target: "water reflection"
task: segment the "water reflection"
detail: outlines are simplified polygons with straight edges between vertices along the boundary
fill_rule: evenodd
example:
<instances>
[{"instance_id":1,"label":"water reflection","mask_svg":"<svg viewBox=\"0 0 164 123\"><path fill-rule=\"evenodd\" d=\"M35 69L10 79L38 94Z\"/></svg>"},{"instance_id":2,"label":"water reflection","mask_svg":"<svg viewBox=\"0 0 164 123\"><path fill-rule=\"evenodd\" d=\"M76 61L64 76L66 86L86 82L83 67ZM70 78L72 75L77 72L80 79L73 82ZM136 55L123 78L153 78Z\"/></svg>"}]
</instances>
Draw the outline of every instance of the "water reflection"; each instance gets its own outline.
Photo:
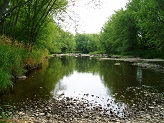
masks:
<instances>
[{"instance_id":1,"label":"water reflection","mask_svg":"<svg viewBox=\"0 0 164 123\"><path fill-rule=\"evenodd\" d=\"M115 101L122 101L126 104L126 100L120 100L121 92L128 87L145 85L154 87L158 86L159 92L163 90L164 74L150 70L143 69L132 65L131 63L125 62L120 62L120 65L116 66L114 61L100 61L96 59L87 57L76 57L78 58L72 57L56 57L50 60L48 65L48 63L41 69L32 72L25 81L17 81L15 84L12 92L8 94L0 96L0 103L4 102L5 103L11 103L9 104L25 101L28 97L28 99L33 100L41 98L48 99L54 98L59 95L63 93L67 96L72 96L84 97L91 101L93 100L102 103L102 105L106 105L108 103L108 99ZM123 97L128 97L132 93L126 93Z\"/></svg>"},{"instance_id":2,"label":"water reflection","mask_svg":"<svg viewBox=\"0 0 164 123\"><path fill-rule=\"evenodd\" d=\"M142 82L142 75L143 77L142 73L142 69L139 67L137 67L136 78L141 86Z\"/></svg>"},{"instance_id":3,"label":"water reflection","mask_svg":"<svg viewBox=\"0 0 164 123\"><path fill-rule=\"evenodd\" d=\"M93 95L101 97L106 97L111 94L110 90L106 87L104 85L101 81L100 76L98 74L86 73L80 73L76 71L74 71L73 74L67 77L65 77L61 80L60 81L57 85L53 91L53 95L56 96L56 95L64 93L66 97L67 96L73 96L73 97L87 95ZM60 89L61 85L64 88Z\"/></svg>"},{"instance_id":4,"label":"water reflection","mask_svg":"<svg viewBox=\"0 0 164 123\"><path fill-rule=\"evenodd\" d=\"M115 99L112 94L110 89L103 84L99 74L82 72L79 72L75 70L70 76L66 76L61 80L58 82L54 90L51 92L55 99L60 99L59 96L64 95L65 97L69 97L77 99L85 99L95 105L100 105L105 108L110 109L110 108L116 112L117 112L119 108L120 113L125 108L126 104L122 103L121 102L119 106L117 102L115 102ZM123 115L122 113L118 116L122 116Z\"/></svg>"}]
</instances>

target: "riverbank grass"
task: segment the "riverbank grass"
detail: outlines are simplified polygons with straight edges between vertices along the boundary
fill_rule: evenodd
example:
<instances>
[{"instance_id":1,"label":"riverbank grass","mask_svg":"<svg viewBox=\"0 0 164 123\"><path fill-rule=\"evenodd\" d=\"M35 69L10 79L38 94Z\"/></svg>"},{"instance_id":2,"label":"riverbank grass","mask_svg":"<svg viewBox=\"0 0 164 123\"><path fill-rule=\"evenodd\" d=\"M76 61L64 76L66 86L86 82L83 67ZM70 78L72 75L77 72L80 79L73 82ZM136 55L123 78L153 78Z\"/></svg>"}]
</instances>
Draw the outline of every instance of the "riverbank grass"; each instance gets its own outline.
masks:
<instances>
[{"instance_id":1,"label":"riverbank grass","mask_svg":"<svg viewBox=\"0 0 164 123\"><path fill-rule=\"evenodd\" d=\"M48 51L45 49L35 49L35 48L31 51L28 50L30 49L25 48L24 44L20 43L19 43L16 41L15 40L13 44L12 42L9 38L2 36L0 38L0 92L7 89L8 88L12 87L13 85L12 79L18 77L22 75L26 72L25 66L33 66L38 64L42 62L47 55L48 57Z\"/></svg>"}]
</instances>

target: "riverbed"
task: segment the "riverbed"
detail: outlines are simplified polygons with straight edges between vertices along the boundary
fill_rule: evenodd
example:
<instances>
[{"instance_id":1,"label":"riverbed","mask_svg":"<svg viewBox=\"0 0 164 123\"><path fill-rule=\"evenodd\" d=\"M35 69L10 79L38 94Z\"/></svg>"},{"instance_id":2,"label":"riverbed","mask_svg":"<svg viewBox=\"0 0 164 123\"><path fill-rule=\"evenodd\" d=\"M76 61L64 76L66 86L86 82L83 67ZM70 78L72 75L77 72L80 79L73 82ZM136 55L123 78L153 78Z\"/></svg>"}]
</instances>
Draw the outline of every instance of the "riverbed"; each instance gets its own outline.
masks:
<instances>
[{"instance_id":1,"label":"riverbed","mask_svg":"<svg viewBox=\"0 0 164 123\"><path fill-rule=\"evenodd\" d=\"M95 120L101 122L121 122L126 121L126 122L137 119L151 121L158 120L161 122L163 119L163 100L164 78L164 71L155 70L159 68L152 69L148 67L143 67L142 63L125 61L111 60L101 60L87 56L80 56L76 57L68 56L58 56L51 59L43 64L43 67L27 74L27 80L17 80L14 85L12 91L0 96L0 102L1 106L6 105L10 105L10 107L3 107L11 110L10 113L15 119L25 118L21 120L27 120L45 122L53 121L56 122L72 122L84 120L84 121L91 122ZM159 61L160 68L161 70L163 67L163 62ZM156 62L150 64L159 65Z\"/></svg>"}]
</instances>

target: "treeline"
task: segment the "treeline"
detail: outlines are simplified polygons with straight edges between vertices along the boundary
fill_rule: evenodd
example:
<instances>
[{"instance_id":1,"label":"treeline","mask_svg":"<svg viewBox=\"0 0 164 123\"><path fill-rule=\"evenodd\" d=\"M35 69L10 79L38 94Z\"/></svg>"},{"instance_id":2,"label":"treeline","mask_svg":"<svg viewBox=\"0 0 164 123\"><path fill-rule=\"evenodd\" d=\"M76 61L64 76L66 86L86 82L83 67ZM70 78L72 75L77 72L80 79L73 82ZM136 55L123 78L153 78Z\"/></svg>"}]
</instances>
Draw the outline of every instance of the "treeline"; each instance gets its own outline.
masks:
<instances>
[{"instance_id":1,"label":"treeline","mask_svg":"<svg viewBox=\"0 0 164 123\"><path fill-rule=\"evenodd\" d=\"M0 34L10 37L13 43L17 40L19 42L24 44L24 46L33 49L33 47L46 48L48 49L50 53L65 53L70 52L95 53L120 54L133 54L131 55L150 57L159 57L163 56L164 46L164 6L163 8L164 2L161 0L130 0L127 4L125 10L121 9L115 12L108 20L104 25L100 33L98 34L78 34L74 35L61 29L54 21L54 17L60 14L66 10L68 4L68 0L13 0L2 0L0 3ZM147 56L145 54L150 54Z\"/></svg>"},{"instance_id":2,"label":"treeline","mask_svg":"<svg viewBox=\"0 0 164 123\"><path fill-rule=\"evenodd\" d=\"M154 58L164 58L164 0L130 0L127 4L126 9L121 9L115 12L108 20L104 25L100 33L98 34L78 34L74 35L61 29L55 22L55 18L61 18L62 13L65 12L68 5L68 0L1 0L0 3L0 86L6 87L7 85L11 85L11 78L14 76L20 76L25 71L24 67L29 65L31 66L35 65L44 60L44 57L48 55L48 53L67 53L71 52L90 53L103 53L110 54L131 55L139 57ZM60 15L60 17L56 16Z\"/></svg>"},{"instance_id":3,"label":"treeline","mask_svg":"<svg viewBox=\"0 0 164 123\"><path fill-rule=\"evenodd\" d=\"M90 52L94 52L96 51L101 53L114 54L132 55L137 56L151 58L160 57L164 58L164 5L164 1L162 0L131 0L127 5L125 10L121 9L115 12L108 20L104 25L99 35L92 36L92 34L86 34L78 35L76 36L77 46L78 51L86 52L86 53ZM89 43L92 42L93 44Z\"/></svg>"},{"instance_id":4,"label":"treeline","mask_svg":"<svg viewBox=\"0 0 164 123\"><path fill-rule=\"evenodd\" d=\"M69 1L65 0L1 0L0 3L0 34L5 36L10 37L13 43L17 40L18 42L22 43L28 48L32 47L47 48L52 52L63 52L61 51L67 52L65 51L71 52L72 50L73 43L70 47L70 45L68 39L72 40L73 36L71 33L66 32L59 27L58 26L54 21L54 17L61 14L66 11L67 6Z\"/></svg>"},{"instance_id":5,"label":"treeline","mask_svg":"<svg viewBox=\"0 0 164 123\"><path fill-rule=\"evenodd\" d=\"M74 52L73 51L75 48L75 42L74 37L70 32L66 32L57 25L54 20L55 16L56 18L59 14L61 18L62 13L65 12L68 5L68 0L1 0L0 3L0 89L2 90L9 86L13 84L11 80L16 77L20 76L26 72L26 68L32 67L44 61L44 58L48 56L49 53Z\"/></svg>"},{"instance_id":6,"label":"treeline","mask_svg":"<svg viewBox=\"0 0 164 123\"><path fill-rule=\"evenodd\" d=\"M76 44L76 52L87 53L96 53L100 51L101 50L100 47L101 43L100 45L100 38L98 34L76 34L75 38Z\"/></svg>"}]
</instances>

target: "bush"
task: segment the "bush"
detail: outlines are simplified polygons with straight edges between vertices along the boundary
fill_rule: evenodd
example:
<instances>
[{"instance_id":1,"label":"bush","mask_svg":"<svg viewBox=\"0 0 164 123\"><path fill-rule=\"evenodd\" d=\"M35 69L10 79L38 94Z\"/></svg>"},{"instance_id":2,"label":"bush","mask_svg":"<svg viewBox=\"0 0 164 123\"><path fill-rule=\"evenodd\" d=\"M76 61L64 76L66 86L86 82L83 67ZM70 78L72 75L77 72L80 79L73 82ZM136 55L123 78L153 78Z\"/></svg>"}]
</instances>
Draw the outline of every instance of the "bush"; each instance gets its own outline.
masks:
<instances>
[{"instance_id":1,"label":"bush","mask_svg":"<svg viewBox=\"0 0 164 123\"><path fill-rule=\"evenodd\" d=\"M46 49L35 49L31 52L28 52L25 61L24 59L25 63L23 64L30 66L34 66L43 62L44 62L45 57L48 56L48 50Z\"/></svg>"},{"instance_id":2,"label":"bush","mask_svg":"<svg viewBox=\"0 0 164 123\"><path fill-rule=\"evenodd\" d=\"M1 67L0 72L0 87L1 91L2 91L8 87L11 87L13 85L11 81L11 75L6 71L4 71Z\"/></svg>"},{"instance_id":3,"label":"bush","mask_svg":"<svg viewBox=\"0 0 164 123\"><path fill-rule=\"evenodd\" d=\"M11 79L12 75L16 76L20 76L21 74L25 72L25 70L23 68L23 64L22 59L24 52L25 51L21 48L18 48L13 46L0 43L0 88L3 89L8 87L12 85Z\"/></svg>"},{"instance_id":4,"label":"bush","mask_svg":"<svg viewBox=\"0 0 164 123\"><path fill-rule=\"evenodd\" d=\"M48 56L48 50L44 49L34 49L30 52L28 48L26 49L23 44L16 41L13 44L12 41L10 39L3 36L1 36L0 39L0 90L6 89L8 87L12 87L12 82L11 80L12 76L16 77L20 76L26 72L27 71L23 68L27 65L32 67L39 64L43 62L45 57Z\"/></svg>"}]
</instances>

